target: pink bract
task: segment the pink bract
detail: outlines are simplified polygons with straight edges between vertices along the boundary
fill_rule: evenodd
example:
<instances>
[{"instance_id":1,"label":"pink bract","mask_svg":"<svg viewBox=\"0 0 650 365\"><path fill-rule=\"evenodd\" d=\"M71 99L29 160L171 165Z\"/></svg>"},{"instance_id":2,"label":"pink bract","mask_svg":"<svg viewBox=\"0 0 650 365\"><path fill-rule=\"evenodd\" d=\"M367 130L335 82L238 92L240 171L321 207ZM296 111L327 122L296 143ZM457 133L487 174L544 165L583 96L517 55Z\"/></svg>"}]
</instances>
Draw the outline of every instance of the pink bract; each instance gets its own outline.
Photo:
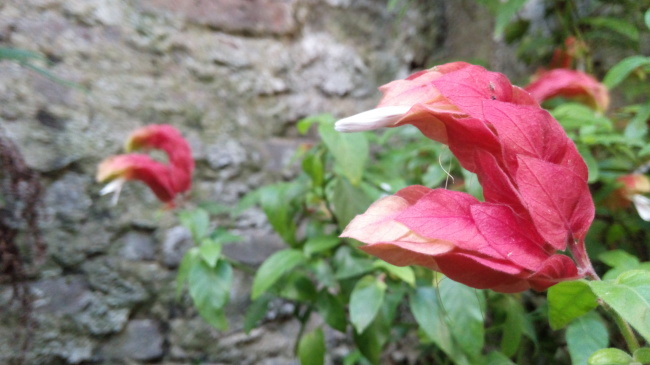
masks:
<instances>
[{"instance_id":1,"label":"pink bract","mask_svg":"<svg viewBox=\"0 0 650 365\"><path fill-rule=\"evenodd\" d=\"M477 174L483 188L485 201L481 202L466 193L415 186L408 187L378 201L351 222L342 234L366 243L361 249L395 265L418 265L439 271L455 280L476 288L488 288L502 292L516 292L528 289L544 290L555 283L595 274L585 253L584 238L594 216L594 208L587 184L587 168L575 146L557 122L525 91L511 84L505 76L470 64L457 62L417 73L404 80L394 81L380 88L385 95L378 107L411 106L402 116L391 121L389 127L412 123L431 139L448 145L463 167ZM570 249L575 261L566 256L556 252Z\"/></svg>"}]
</instances>

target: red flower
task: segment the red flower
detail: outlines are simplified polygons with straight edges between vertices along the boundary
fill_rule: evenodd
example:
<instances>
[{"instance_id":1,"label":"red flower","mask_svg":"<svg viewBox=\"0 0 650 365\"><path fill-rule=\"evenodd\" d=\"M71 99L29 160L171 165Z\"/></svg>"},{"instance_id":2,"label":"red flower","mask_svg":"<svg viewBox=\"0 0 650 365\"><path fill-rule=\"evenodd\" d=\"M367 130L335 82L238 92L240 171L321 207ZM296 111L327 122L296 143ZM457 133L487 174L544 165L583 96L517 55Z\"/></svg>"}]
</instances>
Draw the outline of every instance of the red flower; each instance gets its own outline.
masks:
<instances>
[{"instance_id":1,"label":"red flower","mask_svg":"<svg viewBox=\"0 0 650 365\"><path fill-rule=\"evenodd\" d=\"M485 202L480 202L468 194L419 186L408 187L375 203L363 214L356 217L343 232L343 236L354 238L366 243L363 250L396 265L416 264L440 271L455 280L477 288L489 288L503 292L515 292L531 288L543 290L557 282L594 274L584 248L584 238L594 215L594 207L588 190L586 165L560 125L523 90L510 84L504 75L487 71L480 67L458 62L436 67L388 84L381 88L385 95L374 115L388 108L403 107L403 113L386 118L379 124L376 117L367 122L367 112L337 122L337 130L368 129L368 125L395 126L412 123L430 138L448 145L463 167L477 174L484 191ZM580 269L569 257L555 253L569 247Z\"/></svg>"},{"instance_id":2,"label":"red flower","mask_svg":"<svg viewBox=\"0 0 650 365\"><path fill-rule=\"evenodd\" d=\"M153 159L147 155L134 153L113 156L106 159L99 165L96 180L100 182L111 182L102 189L101 194L116 192L114 203L116 202L121 188L126 181L133 180L140 180L150 187L159 200L173 207L175 197L179 194L189 190L191 186L191 179L194 168L194 163L190 147L179 131L169 125L149 125L133 132L129 137L126 143L126 151L155 148L165 151L168 156L169 164L164 164Z\"/></svg>"},{"instance_id":3,"label":"red flower","mask_svg":"<svg viewBox=\"0 0 650 365\"><path fill-rule=\"evenodd\" d=\"M607 109L610 100L607 88L592 76L577 70L559 68L551 70L542 70L538 72L533 81L525 89L540 103L551 98L560 96L567 98L572 98L584 103L597 110L603 112Z\"/></svg>"}]
</instances>

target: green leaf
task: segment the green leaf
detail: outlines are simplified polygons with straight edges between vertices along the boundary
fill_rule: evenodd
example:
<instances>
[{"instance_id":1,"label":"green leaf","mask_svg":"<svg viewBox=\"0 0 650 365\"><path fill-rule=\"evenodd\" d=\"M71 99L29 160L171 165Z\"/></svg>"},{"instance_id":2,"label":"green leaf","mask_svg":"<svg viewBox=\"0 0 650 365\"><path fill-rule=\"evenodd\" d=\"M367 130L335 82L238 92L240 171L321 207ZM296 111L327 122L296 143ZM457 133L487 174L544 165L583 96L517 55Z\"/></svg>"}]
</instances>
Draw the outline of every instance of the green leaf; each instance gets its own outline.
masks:
<instances>
[{"instance_id":1,"label":"green leaf","mask_svg":"<svg viewBox=\"0 0 650 365\"><path fill-rule=\"evenodd\" d=\"M374 365L379 365L383 346L386 341L386 327L383 319L381 315L378 315L365 332L359 333L353 330L353 339L356 346L367 361ZM367 362L358 361L361 364L367 364Z\"/></svg>"},{"instance_id":2,"label":"green leaf","mask_svg":"<svg viewBox=\"0 0 650 365\"><path fill-rule=\"evenodd\" d=\"M517 12L528 0L505 0L507 1L502 1L498 8L496 15L495 29L494 34L495 38L501 38L503 34L506 27L512 18Z\"/></svg>"},{"instance_id":3,"label":"green leaf","mask_svg":"<svg viewBox=\"0 0 650 365\"><path fill-rule=\"evenodd\" d=\"M310 256L316 253L328 250L336 246L341 242L340 238L333 236L316 236L308 239L305 243L303 248L305 255Z\"/></svg>"},{"instance_id":4,"label":"green leaf","mask_svg":"<svg viewBox=\"0 0 650 365\"><path fill-rule=\"evenodd\" d=\"M317 328L317 329L304 335L300 340L298 347L298 357L302 365L323 365L325 361L325 354L326 350L324 334L322 328Z\"/></svg>"},{"instance_id":5,"label":"green leaf","mask_svg":"<svg viewBox=\"0 0 650 365\"><path fill-rule=\"evenodd\" d=\"M254 301L255 300L277 282L277 280L285 274L304 262L305 258L301 251L290 249L285 249L274 253L262 264L256 273L252 286L251 297Z\"/></svg>"},{"instance_id":6,"label":"green leaf","mask_svg":"<svg viewBox=\"0 0 650 365\"><path fill-rule=\"evenodd\" d=\"M644 16L644 21L647 28L650 30L650 9L647 9Z\"/></svg>"},{"instance_id":7,"label":"green leaf","mask_svg":"<svg viewBox=\"0 0 650 365\"><path fill-rule=\"evenodd\" d=\"M188 277L189 291L195 305L200 315L210 324L216 328L224 331L227 325L222 309L229 299L229 295L232 284L232 268L226 261L220 260L214 269L210 267L202 260L198 260L191 268Z\"/></svg>"},{"instance_id":8,"label":"green leaf","mask_svg":"<svg viewBox=\"0 0 650 365\"><path fill-rule=\"evenodd\" d=\"M596 312L592 311L584 316L577 318L567 327L566 334L566 339L570 356L573 365L587 365L590 355L598 350L606 347L609 342L609 337L606 326Z\"/></svg>"},{"instance_id":9,"label":"green leaf","mask_svg":"<svg viewBox=\"0 0 650 365\"><path fill-rule=\"evenodd\" d=\"M340 177L334 181L332 190L330 196L334 213L338 221L340 227L343 228L358 214L363 213L370 205L373 201L368 196L363 189L350 183L346 178Z\"/></svg>"},{"instance_id":10,"label":"green leaf","mask_svg":"<svg viewBox=\"0 0 650 365\"><path fill-rule=\"evenodd\" d=\"M511 361L508 356L505 355L497 351L492 351L494 352L491 352L487 355L485 364L488 365L517 365Z\"/></svg>"},{"instance_id":11,"label":"green leaf","mask_svg":"<svg viewBox=\"0 0 650 365\"><path fill-rule=\"evenodd\" d=\"M15 48L4 47L0 47L0 60L11 60L19 62L26 62L32 60L48 61L46 57L39 53L27 50Z\"/></svg>"},{"instance_id":12,"label":"green leaf","mask_svg":"<svg viewBox=\"0 0 650 365\"><path fill-rule=\"evenodd\" d=\"M646 103L648 104L643 105L640 109L635 115L629 122L624 131L624 136L631 139L638 138L643 138L647 135L648 131L648 127L647 122L650 118L650 103Z\"/></svg>"},{"instance_id":13,"label":"green leaf","mask_svg":"<svg viewBox=\"0 0 650 365\"><path fill-rule=\"evenodd\" d=\"M184 254L183 258L180 263L177 274L176 279L176 299L179 300L181 296L185 283L189 275L191 269L193 265L200 261L199 257L199 248L193 247Z\"/></svg>"},{"instance_id":14,"label":"green leaf","mask_svg":"<svg viewBox=\"0 0 650 365\"><path fill-rule=\"evenodd\" d=\"M475 289L454 281L447 278L441 281L439 285L440 296L444 307L445 316L452 334L458 346L473 359L479 356L483 348L484 340L484 324L485 302L483 291Z\"/></svg>"},{"instance_id":15,"label":"green leaf","mask_svg":"<svg viewBox=\"0 0 650 365\"><path fill-rule=\"evenodd\" d=\"M650 271L638 270L632 270L623 273L614 281L591 281L590 285L594 293L616 311L625 320L644 337L646 341L650 341L650 306Z\"/></svg>"},{"instance_id":16,"label":"green leaf","mask_svg":"<svg viewBox=\"0 0 650 365\"><path fill-rule=\"evenodd\" d=\"M307 117L298 121L297 126L298 131L302 134L306 134L311 126L316 123L334 123L335 119L333 115L325 113L326 114L320 114Z\"/></svg>"},{"instance_id":17,"label":"green leaf","mask_svg":"<svg viewBox=\"0 0 650 365\"><path fill-rule=\"evenodd\" d=\"M619 349L613 348L608 348L606 349L601 349L597 351L590 356L588 360L588 365L627 365L632 364L633 360L631 356L625 352Z\"/></svg>"},{"instance_id":18,"label":"green leaf","mask_svg":"<svg viewBox=\"0 0 650 365\"><path fill-rule=\"evenodd\" d=\"M382 305L386 288L386 284L374 277L368 275L359 280L352 291L350 298L349 308L350 312L350 320L358 333L362 333L373 320L377 314Z\"/></svg>"},{"instance_id":19,"label":"green leaf","mask_svg":"<svg viewBox=\"0 0 650 365\"><path fill-rule=\"evenodd\" d=\"M438 294L435 288L431 287L418 287L410 296L409 305L414 316L422 331L441 349L450 356L457 352L455 347L450 329L444 319L444 314L441 309Z\"/></svg>"},{"instance_id":20,"label":"green leaf","mask_svg":"<svg viewBox=\"0 0 650 365\"><path fill-rule=\"evenodd\" d=\"M596 295L592 291L588 283L584 280L577 280L575 281L568 281L559 283L549 288L548 293L548 302L549 308L548 312L550 325L552 329L557 330L564 327L575 319L587 313L597 307Z\"/></svg>"},{"instance_id":21,"label":"green leaf","mask_svg":"<svg viewBox=\"0 0 650 365\"><path fill-rule=\"evenodd\" d=\"M295 233L297 228L296 221L294 216L296 212L296 204L295 200L304 194L302 187L295 183L276 183L278 184L268 185L259 190L259 202L269 222L274 229L283 239L287 243L291 246L295 246L296 242Z\"/></svg>"},{"instance_id":22,"label":"green leaf","mask_svg":"<svg viewBox=\"0 0 650 365\"><path fill-rule=\"evenodd\" d=\"M628 20L624 19L605 17L594 17L592 18L585 18L581 19L581 23L585 23L595 27L605 28L622 35L626 37L635 42L639 41L639 33L637 28L631 23Z\"/></svg>"},{"instance_id":23,"label":"green leaf","mask_svg":"<svg viewBox=\"0 0 650 365\"><path fill-rule=\"evenodd\" d=\"M410 285L410 286L415 287L415 275L413 270L411 267L407 266L402 267L393 265L381 260L377 260L373 263L373 267L383 269L390 274L396 277Z\"/></svg>"},{"instance_id":24,"label":"green leaf","mask_svg":"<svg viewBox=\"0 0 650 365\"><path fill-rule=\"evenodd\" d=\"M640 348L635 351L633 355L634 360L643 364L650 364L650 348L648 347L643 347L645 348Z\"/></svg>"},{"instance_id":25,"label":"green leaf","mask_svg":"<svg viewBox=\"0 0 650 365\"><path fill-rule=\"evenodd\" d=\"M354 254L349 246L340 246L337 250L334 256L334 262L336 269L335 274L335 278L339 280L346 279L361 275L373 270L373 266L372 261L366 258L362 258Z\"/></svg>"},{"instance_id":26,"label":"green leaf","mask_svg":"<svg viewBox=\"0 0 650 365\"><path fill-rule=\"evenodd\" d=\"M640 263L638 258L622 250L613 250L604 252L597 257L607 265L612 267L603 277L604 280L614 279L624 272L630 270L639 268Z\"/></svg>"},{"instance_id":27,"label":"green leaf","mask_svg":"<svg viewBox=\"0 0 650 365\"><path fill-rule=\"evenodd\" d=\"M579 145L578 150L581 155L585 161L588 168L588 183L592 183L597 181L599 177L599 167L598 162L594 156L592 155L591 151L588 147L583 145Z\"/></svg>"},{"instance_id":28,"label":"green leaf","mask_svg":"<svg viewBox=\"0 0 650 365\"><path fill-rule=\"evenodd\" d=\"M341 300L324 289L319 294L316 304L318 311L328 325L333 328L341 332L345 333L347 326L347 320L345 311L345 307Z\"/></svg>"},{"instance_id":29,"label":"green leaf","mask_svg":"<svg viewBox=\"0 0 650 365\"><path fill-rule=\"evenodd\" d=\"M203 238L207 237L209 232L210 219L207 211L203 209L197 209L191 210L183 211L179 213L179 217L181 224L185 227L191 232L192 238L195 243L201 242Z\"/></svg>"},{"instance_id":30,"label":"green leaf","mask_svg":"<svg viewBox=\"0 0 650 365\"><path fill-rule=\"evenodd\" d=\"M283 284L280 289L279 295L283 298L296 302L313 302L316 300L317 292L316 288L311 279L306 276L302 271L294 271L287 274L283 280Z\"/></svg>"},{"instance_id":31,"label":"green leaf","mask_svg":"<svg viewBox=\"0 0 650 365\"><path fill-rule=\"evenodd\" d=\"M348 178L352 185L357 186L360 184L364 169L369 156L369 148L367 139L365 135L361 133L341 133L334 130L334 119L330 121L320 123L318 130L323 141L334 158L336 164L343 174Z\"/></svg>"},{"instance_id":32,"label":"green leaf","mask_svg":"<svg viewBox=\"0 0 650 365\"><path fill-rule=\"evenodd\" d=\"M244 319L244 331L248 334L250 330L254 328L259 321L263 319L267 312L269 303L273 297L273 296L267 293L265 293L252 302L250 306L247 309Z\"/></svg>"},{"instance_id":33,"label":"green leaf","mask_svg":"<svg viewBox=\"0 0 650 365\"><path fill-rule=\"evenodd\" d=\"M502 335L500 348L502 353L509 357L514 356L519 348L524 331L526 318L525 317L525 311L520 301L511 296L504 296L505 305L502 306L506 314L505 320L503 324L503 335Z\"/></svg>"},{"instance_id":34,"label":"green leaf","mask_svg":"<svg viewBox=\"0 0 650 365\"><path fill-rule=\"evenodd\" d=\"M202 243L199 248L199 252L204 261L212 268L215 267L221 255L222 245L208 238L202 239Z\"/></svg>"},{"instance_id":35,"label":"green leaf","mask_svg":"<svg viewBox=\"0 0 650 365\"><path fill-rule=\"evenodd\" d=\"M317 187L322 186L324 181L325 167L323 159L323 150L312 150L307 153L303 160L301 165L304 172L311 178L312 182L312 186Z\"/></svg>"},{"instance_id":36,"label":"green leaf","mask_svg":"<svg viewBox=\"0 0 650 365\"><path fill-rule=\"evenodd\" d=\"M622 60L615 65L608 71L603 80L603 84L608 88L611 89L615 87L623 81L628 75L641 66L650 65L650 57L636 56L631 56Z\"/></svg>"}]
</instances>

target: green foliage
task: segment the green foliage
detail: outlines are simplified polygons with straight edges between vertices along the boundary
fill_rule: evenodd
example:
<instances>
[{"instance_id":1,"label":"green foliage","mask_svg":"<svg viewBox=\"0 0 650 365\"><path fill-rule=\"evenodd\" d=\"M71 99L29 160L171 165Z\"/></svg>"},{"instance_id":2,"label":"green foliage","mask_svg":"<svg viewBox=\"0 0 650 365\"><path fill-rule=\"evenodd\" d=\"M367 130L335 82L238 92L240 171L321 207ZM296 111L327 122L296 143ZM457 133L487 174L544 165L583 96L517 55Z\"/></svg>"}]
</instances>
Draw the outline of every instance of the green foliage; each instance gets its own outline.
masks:
<instances>
[{"instance_id":1,"label":"green foliage","mask_svg":"<svg viewBox=\"0 0 650 365\"><path fill-rule=\"evenodd\" d=\"M176 280L177 292L177 297L181 296L185 284L187 283L190 296L200 316L217 329L224 330L229 328L223 311L225 306L228 302L233 278L232 266L228 260L222 256L222 245L240 240L238 236L233 235L226 231L210 228L210 216L206 210L199 208L195 210L179 212L179 219L185 228L189 229L196 246L186 252L180 264Z\"/></svg>"},{"instance_id":2,"label":"green foliage","mask_svg":"<svg viewBox=\"0 0 650 365\"><path fill-rule=\"evenodd\" d=\"M550 326L555 330L563 328L572 321L597 307L596 297L590 288L588 283L582 279L578 281L564 282L549 288L548 293L549 313L548 311Z\"/></svg>"},{"instance_id":3,"label":"green foliage","mask_svg":"<svg viewBox=\"0 0 650 365\"><path fill-rule=\"evenodd\" d=\"M543 0L549 37L541 37L520 14L525 0L476 0L495 16L495 37L504 39L517 49L521 59L537 67L546 67L552 54L571 35L581 47L574 55L574 65L604 77L604 84L617 93L613 109L600 113L583 104L557 98L544 104L571 137L586 162L597 213L586 243L604 280L563 282L549 289L548 294L531 292L511 295L472 289L421 268L395 266L365 254L354 240L339 237L348 222L382 196L414 184L465 191L482 199L482 191L475 175L461 169L448 148L424 138L415 128L403 127L378 133L340 134L333 129L334 117L324 113L297 122L299 133L315 132L321 141L295 152L295 168L300 170L293 180L263 186L242 199L234 215L257 204L287 247L273 254L255 271L251 299L243 327L248 332L263 319L270 302L275 299L291 301L295 304L294 318L301 326L294 350L302 364L321 364L328 352L325 336L328 327L346 335L355 347L341 361L345 365L385 363L384 349L403 338L417 338L418 363L455 364L531 364L531 355L539 363L565 363L570 357L572 364L617 364L648 363L650 349L637 346L623 333L630 353L609 346L623 347L618 331L597 312L606 308L627 321L646 341L650 341L650 264L641 259L649 257L650 223L642 221L634 211L610 205L620 175L646 171L650 157L650 147L647 142L650 113L650 85L647 81L650 65L648 56L635 55L650 34L650 12L647 1L624 1L619 4L604 0L587 2L578 9L575 1ZM207 209L181 213L181 221L190 231L197 246L188 251L178 270L179 293L185 282L201 316L217 328L226 328L223 313L232 279L232 266L241 267L222 255L222 246L237 239L225 230L212 230L210 214L223 214L224 209ZM595 47L604 47L620 58L601 70ZM315 313L323 320L322 326L308 331L310 320ZM387 7L404 9L408 2L389 0Z\"/></svg>"},{"instance_id":4,"label":"green foliage","mask_svg":"<svg viewBox=\"0 0 650 365\"><path fill-rule=\"evenodd\" d=\"M566 334L566 339L569 352L572 360L572 364L577 365L587 365L589 357L596 351L606 347L609 341L609 335L606 326L601 317L594 312L590 313L576 319L567 327Z\"/></svg>"}]
</instances>

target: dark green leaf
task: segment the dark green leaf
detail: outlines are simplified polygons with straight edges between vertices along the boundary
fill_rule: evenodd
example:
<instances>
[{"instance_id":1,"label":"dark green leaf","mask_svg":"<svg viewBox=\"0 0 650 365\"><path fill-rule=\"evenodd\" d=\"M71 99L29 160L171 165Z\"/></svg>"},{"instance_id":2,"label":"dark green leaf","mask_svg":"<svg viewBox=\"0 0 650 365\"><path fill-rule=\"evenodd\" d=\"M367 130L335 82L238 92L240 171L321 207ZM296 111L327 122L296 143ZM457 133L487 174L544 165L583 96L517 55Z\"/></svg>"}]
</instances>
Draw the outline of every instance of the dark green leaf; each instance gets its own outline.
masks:
<instances>
[{"instance_id":1,"label":"dark green leaf","mask_svg":"<svg viewBox=\"0 0 650 365\"><path fill-rule=\"evenodd\" d=\"M251 297L254 301L257 298L277 282L277 280L285 274L304 262L305 258L301 251L290 249L285 249L274 253L262 264L256 273L252 286Z\"/></svg>"},{"instance_id":2,"label":"dark green leaf","mask_svg":"<svg viewBox=\"0 0 650 365\"><path fill-rule=\"evenodd\" d=\"M355 328L357 333L362 333L373 320L377 314L382 305L386 288L386 283L371 276L365 276L357 282L351 294L349 307L350 313L350 320Z\"/></svg>"},{"instance_id":3,"label":"dark green leaf","mask_svg":"<svg viewBox=\"0 0 650 365\"><path fill-rule=\"evenodd\" d=\"M566 334L566 340L573 365L586 365L591 354L598 350L606 347L609 342L609 338L606 326L596 312L592 311L584 316L577 318L567 327Z\"/></svg>"},{"instance_id":4,"label":"dark green leaf","mask_svg":"<svg viewBox=\"0 0 650 365\"><path fill-rule=\"evenodd\" d=\"M328 250L336 246L341 242L340 238L333 236L319 236L310 238L306 241L303 249L306 256L310 256L316 253Z\"/></svg>"},{"instance_id":5,"label":"dark green leaf","mask_svg":"<svg viewBox=\"0 0 650 365\"><path fill-rule=\"evenodd\" d=\"M593 281L589 282L594 293L616 311L625 320L644 337L646 341L650 341L650 317L648 314L650 311L650 272L642 270L632 270L623 273L614 281Z\"/></svg>"},{"instance_id":6,"label":"dark green leaf","mask_svg":"<svg viewBox=\"0 0 650 365\"><path fill-rule=\"evenodd\" d=\"M298 356L302 365L323 365L325 360L325 354L326 350L324 334L322 328L317 328L317 329L304 335L300 340L298 348Z\"/></svg>"},{"instance_id":7,"label":"dark green leaf","mask_svg":"<svg viewBox=\"0 0 650 365\"><path fill-rule=\"evenodd\" d=\"M339 298L331 294L326 290L321 290L318 297L316 304L319 312L329 326L341 332L345 333L347 326L347 322L344 304L342 302Z\"/></svg>"},{"instance_id":8,"label":"dark green leaf","mask_svg":"<svg viewBox=\"0 0 650 365\"><path fill-rule=\"evenodd\" d=\"M632 56L626 58L619 62L610 69L605 76L603 80L603 84L608 88L611 89L615 87L623 81L631 73L636 69L642 66L650 65L650 57L636 56Z\"/></svg>"},{"instance_id":9,"label":"dark green leaf","mask_svg":"<svg viewBox=\"0 0 650 365\"><path fill-rule=\"evenodd\" d=\"M297 272L295 271L288 274L283 281L279 295L286 299L297 302L315 302L317 293L316 287L310 278L309 278L302 272Z\"/></svg>"},{"instance_id":10,"label":"dark green leaf","mask_svg":"<svg viewBox=\"0 0 650 365\"><path fill-rule=\"evenodd\" d=\"M635 42L639 40L639 33L637 28L631 23L625 19L602 17L596 17L592 18L585 18L581 19L581 22L585 23L598 28L605 28L625 36L631 40Z\"/></svg>"},{"instance_id":11,"label":"dark green leaf","mask_svg":"<svg viewBox=\"0 0 650 365\"><path fill-rule=\"evenodd\" d=\"M521 302L512 296L507 296L503 298L505 303L503 309L507 315L503 324L503 334L501 340L501 351L508 357L514 356L519 348L525 327L525 312Z\"/></svg>"},{"instance_id":12,"label":"dark green leaf","mask_svg":"<svg viewBox=\"0 0 650 365\"><path fill-rule=\"evenodd\" d=\"M368 328L368 329L360 334L353 330L353 338L354 342L365 359L374 365L379 365L384 341L381 331L384 330L381 325L382 316L377 316Z\"/></svg>"},{"instance_id":13,"label":"dark green leaf","mask_svg":"<svg viewBox=\"0 0 650 365\"><path fill-rule=\"evenodd\" d=\"M331 266L329 262L322 259L310 262L310 267L314 273L317 280L319 284L326 287L334 290L338 290L338 284Z\"/></svg>"},{"instance_id":14,"label":"dark green leaf","mask_svg":"<svg viewBox=\"0 0 650 365\"><path fill-rule=\"evenodd\" d=\"M252 302L250 306L247 309L244 320L244 331L247 333L256 326L259 321L263 319L267 312L269 303L273 297L273 296L267 293L265 293Z\"/></svg>"},{"instance_id":15,"label":"dark green leaf","mask_svg":"<svg viewBox=\"0 0 650 365\"><path fill-rule=\"evenodd\" d=\"M222 245L208 238L203 239L200 247L199 248L199 252L204 261L212 268L215 267L221 255Z\"/></svg>"},{"instance_id":16,"label":"dark green leaf","mask_svg":"<svg viewBox=\"0 0 650 365\"><path fill-rule=\"evenodd\" d=\"M361 133L341 133L334 130L334 119L330 122L323 122L319 124L319 133L323 141L334 158L336 163L342 174L348 178L352 185L356 186L360 184L364 169L369 156L369 148L367 139L365 135Z\"/></svg>"},{"instance_id":17,"label":"dark green leaf","mask_svg":"<svg viewBox=\"0 0 650 365\"><path fill-rule=\"evenodd\" d=\"M588 365L627 365L632 364L633 360L631 356L625 352L619 349L613 348L608 348L606 349L601 349L597 351L590 356L588 360Z\"/></svg>"},{"instance_id":18,"label":"dark green leaf","mask_svg":"<svg viewBox=\"0 0 650 365\"><path fill-rule=\"evenodd\" d=\"M494 34L496 38L501 38L506 27L512 18L517 12L528 0L505 0L507 1L502 1L497 10L496 15L496 21Z\"/></svg>"},{"instance_id":19,"label":"dark green leaf","mask_svg":"<svg viewBox=\"0 0 650 365\"><path fill-rule=\"evenodd\" d=\"M562 282L551 287L548 291L549 317L550 327L555 330L561 329L575 319L583 315L597 307L596 295L592 291L588 283L584 280L570 281Z\"/></svg>"},{"instance_id":20,"label":"dark green leaf","mask_svg":"<svg viewBox=\"0 0 650 365\"><path fill-rule=\"evenodd\" d=\"M511 361L508 356L505 355L497 351L493 351L487 355L486 361L485 365L517 365Z\"/></svg>"},{"instance_id":21,"label":"dark green leaf","mask_svg":"<svg viewBox=\"0 0 650 365\"><path fill-rule=\"evenodd\" d=\"M203 260L200 260L191 267L188 277L189 289L190 294L199 313L207 322L216 328L223 330L226 324L222 309L228 301L232 282L232 267L225 261L219 261L214 269L208 266Z\"/></svg>"},{"instance_id":22,"label":"dark green leaf","mask_svg":"<svg viewBox=\"0 0 650 365\"><path fill-rule=\"evenodd\" d=\"M650 9L647 9L644 16L644 21L647 28L650 30Z\"/></svg>"},{"instance_id":23,"label":"dark green leaf","mask_svg":"<svg viewBox=\"0 0 650 365\"><path fill-rule=\"evenodd\" d=\"M278 183L262 187L259 191L260 204L267 217L268 221L274 229L289 245L294 246L296 245L295 233L296 229L295 215L296 211L294 200L303 195L303 190L297 183Z\"/></svg>"}]
</instances>

